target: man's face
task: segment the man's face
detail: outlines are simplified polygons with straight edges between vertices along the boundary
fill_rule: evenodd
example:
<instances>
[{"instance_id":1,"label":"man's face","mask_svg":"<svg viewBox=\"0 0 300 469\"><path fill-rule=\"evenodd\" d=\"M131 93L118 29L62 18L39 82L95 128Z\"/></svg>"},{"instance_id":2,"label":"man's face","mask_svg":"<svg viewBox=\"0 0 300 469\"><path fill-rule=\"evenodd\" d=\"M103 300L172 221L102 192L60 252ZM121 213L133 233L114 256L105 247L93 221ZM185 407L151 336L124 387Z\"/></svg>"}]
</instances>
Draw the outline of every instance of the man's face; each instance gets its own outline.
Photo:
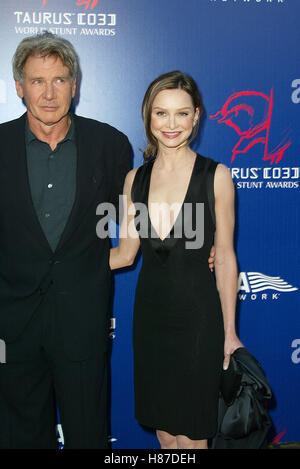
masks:
<instances>
[{"instance_id":1,"label":"man's face","mask_svg":"<svg viewBox=\"0 0 300 469\"><path fill-rule=\"evenodd\" d=\"M71 101L75 94L76 86L76 80L72 83L70 77L69 69L64 65L59 57L51 56L45 57L33 56L29 56L25 63L22 84L16 80L16 87L17 93L20 98L24 98L28 113L29 122L41 123L47 126L51 126L56 124L62 120L67 114L69 110Z\"/></svg>"}]
</instances>

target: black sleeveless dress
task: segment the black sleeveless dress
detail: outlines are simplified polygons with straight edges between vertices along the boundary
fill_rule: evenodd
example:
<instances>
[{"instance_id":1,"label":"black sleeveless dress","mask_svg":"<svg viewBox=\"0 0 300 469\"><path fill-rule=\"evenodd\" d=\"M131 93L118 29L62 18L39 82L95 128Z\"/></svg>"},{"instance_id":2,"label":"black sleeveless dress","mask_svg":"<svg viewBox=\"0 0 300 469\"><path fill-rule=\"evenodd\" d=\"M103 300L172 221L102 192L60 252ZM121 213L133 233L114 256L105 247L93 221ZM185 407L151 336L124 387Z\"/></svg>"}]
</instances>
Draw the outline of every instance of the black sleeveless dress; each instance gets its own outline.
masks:
<instances>
[{"instance_id":1,"label":"black sleeveless dress","mask_svg":"<svg viewBox=\"0 0 300 469\"><path fill-rule=\"evenodd\" d=\"M197 155L186 195L180 212L167 238L161 241L151 223L148 211L143 210L142 203L147 206L151 174L154 160L147 162L137 170L133 184L131 196L136 208L135 224L140 236L143 260L136 291L133 330L135 405L135 415L140 424L176 435L184 435L192 439L205 439L213 437L217 430L217 418L219 383L222 369L224 344L224 332L221 306L213 275L209 270L208 259L215 229L213 211L208 200L213 191L213 177L217 163L210 159ZM197 232L198 240L192 237L191 225ZM200 214L204 203L204 220ZM202 228L204 236L202 248L201 236Z\"/></svg>"}]
</instances>

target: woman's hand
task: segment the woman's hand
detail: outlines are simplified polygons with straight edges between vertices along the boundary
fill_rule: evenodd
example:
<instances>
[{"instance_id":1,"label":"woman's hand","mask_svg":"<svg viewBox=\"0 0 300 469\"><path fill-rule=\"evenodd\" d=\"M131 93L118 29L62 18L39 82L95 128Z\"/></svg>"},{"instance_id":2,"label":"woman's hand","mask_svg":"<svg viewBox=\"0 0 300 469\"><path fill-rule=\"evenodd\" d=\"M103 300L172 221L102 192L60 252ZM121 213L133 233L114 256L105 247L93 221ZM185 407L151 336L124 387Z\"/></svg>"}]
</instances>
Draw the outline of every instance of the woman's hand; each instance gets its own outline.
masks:
<instances>
[{"instance_id":1,"label":"woman's hand","mask_svg":"<svg viewBox=\"0 0 300 469\"><path fill-rule=\"evenodd\" d=\"M214 269L215 257L215 246L213 245L210 251L210 254L208 260L209 268L212 273Z\"/></svg>"},{"instance_id":2,"label":"woman's hand","mask_svg":"<svg viewBox=\"0 0 300 469\"><path fill-rule=\"evenodd\" d=\"M225 335L224 352L224 356L223 369L225 370L228 368L231 354L237 349L244 346L239 339L235 333L230 333L232 334Z\"/></svg>"},{"instance_id":3,"label":"woman's hand","mask_svg":"<svg viewBox=\"0 0 300 469\"><path fill-rule=\"evenodd\" d=\"M109 265L111 270L122 268L132 265L139 248L140 244L139 236L135 228L134 221L134 205L131 199L131 189L137 168L135 168L126 175L123 193L123 207L126 214L123 218L120 229L118 246L110 249Z\"/></svg>"}]
</instances>

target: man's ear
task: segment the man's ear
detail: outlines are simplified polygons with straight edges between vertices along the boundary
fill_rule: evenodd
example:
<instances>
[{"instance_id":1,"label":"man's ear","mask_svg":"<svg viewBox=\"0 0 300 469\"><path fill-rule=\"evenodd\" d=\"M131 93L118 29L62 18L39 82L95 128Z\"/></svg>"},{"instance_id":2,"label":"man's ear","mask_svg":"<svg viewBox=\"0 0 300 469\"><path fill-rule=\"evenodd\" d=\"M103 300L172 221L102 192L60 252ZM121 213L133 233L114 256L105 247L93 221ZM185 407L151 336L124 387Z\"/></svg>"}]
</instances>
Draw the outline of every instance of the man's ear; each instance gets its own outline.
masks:
<instances>
[{"instance_id":1,"label":"man's ear","mask_svg":"<svg viewBox=\"0 0 300 469\"><path fill-rule=\"evenodd\" d=\"M22 86L19 81L16 80L15 82L16 92L17 90L17 94L22 100L24 96L24 95Z\"/></svg>"},{"instance_id":2,"label":"man's ear","mask_svg":"<svg viewBox=\"0 0 300 469\"><path fill-rule=\"evenodd\" d=\"M74 98L76 91L77 81L76 83L76 78L75 78L72 84L72 98Z\"/></svg>"}]
</instances>

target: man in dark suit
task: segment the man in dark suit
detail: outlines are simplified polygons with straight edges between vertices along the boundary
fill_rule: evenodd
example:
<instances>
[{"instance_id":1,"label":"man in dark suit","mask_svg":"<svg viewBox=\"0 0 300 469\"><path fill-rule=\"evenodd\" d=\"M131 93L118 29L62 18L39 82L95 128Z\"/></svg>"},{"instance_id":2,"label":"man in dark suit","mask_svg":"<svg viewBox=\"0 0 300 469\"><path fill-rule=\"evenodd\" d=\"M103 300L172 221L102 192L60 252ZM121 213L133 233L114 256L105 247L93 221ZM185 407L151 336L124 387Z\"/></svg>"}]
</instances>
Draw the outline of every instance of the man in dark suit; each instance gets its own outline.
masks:
<instances>
[{"instance_id":1,"label":"man in dark suit","mask_svg":"<svg viewBox=\"0 0 300 469\"><path fill-rule=\"evenodd\" d=\"M66 448L105 448L107 444L107 358L111 280L109 265L109 238L98 238L96 231L98 218L95 211L100 203L107 202L117 205L125 176L131 165L131 150L127 137L109 125L75 115L68 111L76 90L77 59L73 46L64 39L46 33L24 39L19 45L14 56L13 67L17 93L27 106L27 112L18 119L0 125L0 339L5 342L5 363L0 363L0 448L56 448L56 402L58 406Z\"/></svg>"}]
</instances>

